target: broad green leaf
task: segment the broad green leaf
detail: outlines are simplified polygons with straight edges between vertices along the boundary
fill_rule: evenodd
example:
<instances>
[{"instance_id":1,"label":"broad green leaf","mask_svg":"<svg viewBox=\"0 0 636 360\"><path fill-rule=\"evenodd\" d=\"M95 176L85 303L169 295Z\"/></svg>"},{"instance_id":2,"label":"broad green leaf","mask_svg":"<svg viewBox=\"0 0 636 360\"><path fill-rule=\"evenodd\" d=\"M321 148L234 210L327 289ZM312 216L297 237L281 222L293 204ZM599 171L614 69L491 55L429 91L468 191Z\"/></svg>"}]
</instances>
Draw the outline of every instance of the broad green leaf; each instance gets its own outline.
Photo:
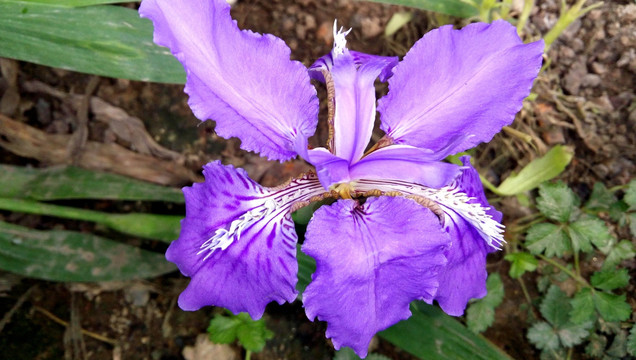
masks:
<instances>
[{"instance_id":1,"label":"broad green leaf","mask_svg":"<svg viewBox=\"0 0 636 360\"><path fill-rule=\"evenodd\" d=\"M630 318L632 310L630 305L626 301L626 295L617 295L599 291L595 291L594 294L594 301L596 309L604 320L609 322L618 321L624 321Z\"/></svg>"},{"instance_id":2,"label":"broad green leaf","mask_svg":"<svg viewBox=\"0 0 636 360\"><path fill-rule=\"evenodd\" d=\"M576 211L580 204L580 200L578 196L562 182L556 183L544 183L539 186L539 196L537 199L537 207L541 213L550 219L563 223L570 221L572 216Z\"/></svg>"},{"instance_id":3,"label":"broad green leaf","mask_svg":"<svg viewBox=\"0 0 636 360\"><path fill-rule=\"evenodd\" d=\"M237 337L242 346L247 350L254 352L260 352L265 345L267 340L272 338L274 335L266 326L264 319L262 318L258 320L253 320L245 313L240 314L242 320L240 325L237 329Z\"/></svg>"},{"instance_id":4,"label":"broad green leaf","mask_svg":"<svg viewBox=\"0 0 636 360\"><path fill-rule=\"evenodd\" d=\"M29 3L35 3L66 7L79 7L97 5L107 4L124 3L139 2L132 0L133 1L127 0L21 0L22 2Z\"/></svg>"},{"instance_id":5,"label":"broad green leaf","mask_svg":"<svg viewBox=\"0 0 636 360\"><path fill-rule=\"evenodd\" d=\"M631 329L627 340L627 351L630 355L635 356L636 356L636 324L634 324Z\"/></svg>"},{"instance_id":6,"label":"broad green leaf","mask_svg":"<svg viewBox=\"0 0 636 360\"><path fill-rule=\"evenodd\" d=\"M179 236L181 216L146 214L140 213L118 214L113 214L64 206L43 203L27 200L0 198L0 208L5 210L51 216L70 219L88 221L104 225L112 229L129 235L158 240L166 242L170 242Z\"/></svg>"},{"instance_id":7,"label":"broad green leaf","mask_svg":"<svg viewBox=\"0 0 636 360\"><path fill-rule=\"evenodd\" d=\"M610 218L615 221L621 226L625 225L626 217L627 212L630 206L623 200L619 200L611 205L609 210Z\"/></svg>"},{"instance_id":8,"label":"broad green leaf","mask_svg":"<svg viewBox=\"0 0 636 360\"><path fill-rule=\"evenodd\" d=\"M235 316L231 316L215 315L211 320L207 330L211 342L219 344L229 344L234 342L237 338L237 330L241 323L241 320Z\"/></svg>"},{"instance_id":9,"label":"broad green leaf","mask_svg":"<svg viewBox=\"0 0 636 360\"><path fill-rule=\"evenodd\" d=\"M635 180L631 180L625 192L623 199L623 201L629 205L629 210L636 210L636 178Z\"/></svg>"},{"instance_id":10,"label":"broad green leaf","mask_svg":"<svg viewBox=\"0 0 636 360\"><path fill-rule=\"evenodd\" d=\"M368 1L399 5L421 9L440 13L462 18L466 18L478 15L478 12L476 8L467 4L460 0L368 0Z\"/></svg>"},{"instance_id":11,"label":"broad green leaf","mask_svg":"<svg viewBox=\"0 0 636 360\"><path fill-rule=\"evenodd\" d=\"M587 209L598 212L599 211L608 211L610 207L616 200L616 199L612 192L607 189L604 184L600 182L595 182L592 192L588 200L585 205Z\"/></svg>"},{"instance_id":12,"label":"broad green leaf","mask_svg":"<svg viewBox=\"0 0 636 360\"><path fill-rule=\"evenodd\" d=\"M586 339L589 334L589 330L593 327L593 321L589 321L579 324L574 324L569 322L560 327L557 332L562 345L565 347L571 347L582 343Z\"/></svg>"},{"instance_id":13,"label":"broad green leaf","mask_svg":"<svg viewBox=\"0 0 636 360\"><path fill-rule=\"evenodd\" d=\"M505 255L505 259L511 263L511 267L509 273L510 277L517 279L521 277L524 273L528 271L532 271L536 270L538 264L538 260L531 254L523 252L516 252Z\"/></svg>"},{"instance_id":14,"label":"broad green leaf","mask_svg":"<svg viewBox=\"0 0 636 360\"><path fill-rule=\"evenodd\" d=\"M299 244L297 247L297 257L299 270L298 271L298 280L296 288L299 293L299 298L301 297L303 292L311 281L311 275L315 272L316 268L316 264L314 259L309 256L304 254L301 250L301 246Z\"/></svg>"},{"instance_id":15,"label":"broad green leaf","mask_svg":"<svg viewBox=\"0 0 636 360\"><path fill-rule=\"evenodd\" d=\"M624 260L631 259L636 257L636 249L631 241L627 240L622 240L613 247L610 251L608 255L603 264L603 269L610 269L620 264Z\"/></svg>"},{"instance_id":16,"label":"broad green leaf","mask_svg":"<svg viewBox=\"0 0 636 360\"><path fill-rule=\"evenodd\" d=\"M607 344L607 339L605 336L594 333L589 337L589 342L585 349L585 353L589 356L595 358L602 358L606 348Z\"/></svg>"},{"instance_id":17,"label":"broad green leaf","mask_svg":"<svg viewBox=\"0 0 636 360\"><path fill-rule=\"evenodd\" d=\"M555 256L562 257L567 252L572 252L571 244L565 232L562 227L549 223L540 223L529 228L526 238L526 247L533 254L538 255L545 251L545 255L550 257Z\"/></svg>"},{"instance_id":18,"label":"broad green leaf","mask_svg":"<svg viewBox=\"0 0 636 360\"><path fill-rule=\"evenodd\" d=\"M476 360L486 360L511 359L506 354L482 337L473 333L453 318L447 315L440 308L416 302L411 304L411 310L413 314L409 319L401 322L379 333L379 336L411 354L422 359L433 360L467 359Z\"/></svg>"},{"instance_id":19,"label":"broad green leaf","mask_svg":"<svg viewBox=\"0 0 636 360\"><path fill-rule=\"evenodd\" d=\"M90 234L59 230L38 231L16 225L0 222L0 268L12 272L25 276L54 281L90 282L123 280L155 277L176 270L172 264L166 261L163 254L151 252Z\"/></svg>"},{"instance_id":20,"label":"broad green leaf","mask_svg":"<svg viewBox=\"0 0 636 360\"><path fill-rule=\"evenodd\" d=\"M592 291L589 287L585 287L578 292L571 301L570 321L575 324L581 324L587 322L592 319L595 313L595 308Z\"/></svg>"},{"instance_id":21,"label":"broad green leaf","mask_svg":"<svg viewBox=\"0 0 636 360\"><path fill-rule=\"evenodd\" d=\"M23 198L37 200L88 199L131 200L162 201L184 203L184 198L180 189L162 186L136 180L123 176L108 173L93 171L75 167L54 167L38 169L0 164L0 197L11 198Z\"/></svg>"},{"instance_id":22,"label":"broad green leaf","mask_svg":"<svg viewBox=\"0 0 636 360\"><path fill-rule=\"evenodd\" d=\"M540 311L543 317L551 324L555 327L559 328L568 322L571 309L570 301L566 294L556 285L552 285L548 290L540 306Z\"/></svg>"},{"instance_id":23,"label":"broad green leaf","mask_svg":"<svg viewBox=\"0 0 636 360\"><path fill-rule=\"evenodd\" d=\"M487 294L484 298L477 300L469 306L466 312L466 317L467 327L471 330L477 333L483 332L494 322L495 308L501 304L504 296L504 290L503 283L499 274L493 273L488 276L487 283Z\"/></svg>"},{"instance_id":24,"label":"broad green leaf","mask_svg":"<svg viewBox=\"0 0 636 360\"><path fill-rule=\"evenodd\" d=\"M604 290L612 290L623 287L627 286L630 280L630 276L627 269L610 269L606 270L599 271L594 273L591 278L591 284L595 287Z\"/></svg>"},{"instance_id":25,"label":"broad green leaf","mask_svg":"<svg viewBox=\"0 0 636 360\"><path fill-rule=\"evenodd\" d=\"M117 6L103 5L74 8L32 3L14 0L5 0L0 3L0 57L11 58L69 70L118 78L171 83L185 83L185 73L183 68L167 49L159 47L152 42L152 23L147 19L141 19L135 10Z\"/></svg>"},{"instance_id":26,"label":"broad green leaf","mask_svg":"<svg viewBox=\"0 0 636 360\"><path fill-rule=\"evenodd\" d=\"M556 332L553 327L549 324L545 322L538 322L528 329L527 337L529 341L533 344L538 348L544 350L556 350L559 346L559 338Z\"/></svg>"},{"instance_id":27,"label":"broad green leaf","mask_svg":"<svg viewBox=\"0 0 636 360\"><path fill-rule=\"evenodd\" d=\"M562 173L565 168L570 162L574 154L572 149L568 147L557 145L551 149L543 156L532 161L523 168L518 174L509 176L498 186L495 192L499 195L508 196L519 194L533 189L546 181L550 180Z\"/></svg>"},{"instance_id":28,"label":"broad green leaf","mask_svg":"<svg viewBox=\"0 0 636 360\"><path fill-rule=\"evenodd\" d=\"M572 241L572 245L575 251L591 252L593 250L592 243L598 248L606 247L611 241L612 237L603 220L595 217L587 216L587 217L579 219L569 225L568 230L569 235Z\"/></svg>"}]
</instances>

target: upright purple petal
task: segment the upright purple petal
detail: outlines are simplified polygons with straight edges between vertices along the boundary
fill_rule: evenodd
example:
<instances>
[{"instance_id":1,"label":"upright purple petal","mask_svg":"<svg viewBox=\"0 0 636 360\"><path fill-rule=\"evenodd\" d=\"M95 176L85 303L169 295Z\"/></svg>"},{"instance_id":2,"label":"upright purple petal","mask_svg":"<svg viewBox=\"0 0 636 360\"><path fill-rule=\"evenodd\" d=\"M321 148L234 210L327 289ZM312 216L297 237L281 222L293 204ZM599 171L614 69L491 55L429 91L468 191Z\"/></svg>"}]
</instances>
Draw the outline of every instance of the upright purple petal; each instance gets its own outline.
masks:
<instances>
[{"instance_id":1,"label":"upright purple petal","mask_svg":"<svg viewBox=\"0 0 636 360\"><path fill-rule=\"evenodd\" d=\"M190 95L189 103L195 115L202 120L212 119L216 121L216 132L225 138L238 137L242 142L241 147L246 150L254 151L275 160L287 160L297 155L297 149L306 146L306 139L314 133L317 122L318 101L306 69L300 62L290 60L290 50L281 39L269 34L262 35L240 30L230 16L230 8L225 0L143 0L139 11L142 16L151 19L155 25L154 40L157 44L168 47L184 66L187 74L186 92Z\"/></svg>"},{"instance_id":2,"label":"upright purple petal","mask_svg":"<svg viewBox=\"0 0 636 360\"><path fill-rule=\"evenodd\" d=\"M441 227L439 219L428 209L407 198L378 197L368 199L363 206L352 200L340 200L330 206L324 206L317 210L308 227L302 250L316 260L317 268L308 287L303 294L303 300L307 315L312 321L315 317L328 323L326 335L331 338L336 349L345 346L351 347L361 357L366 356L369 343L374 334L410 316L409 303L417 298L431 303L438 285L437 274L446 262L443 254L447 248L449 239Z\"/></svg>"},{"instance_id":3,"label":"upright purple petal","mask_svg":"<svg viewBox=\"0 0 636 360\"><path fill-rule=\"evenodd\" d=\"M326 81L328 93L332 85L335 92L333 127L333 137L330 150L333 154L346 160L350 163L354 163L362 157L371 137L375 120L376 104L374 81L379 76L388 77L386 73L395 65L397 58L365 56L360 53L355 53L355 58L346 47L345 33L339 32L334 35L334 48L330 54L320 59L310 67L310 72L322 74L313 76L319 79L325 80L322 71L329 71Z\"/></svg>"},{"instance_id":4,"label":"upright purple petal","mask_svg":"<svg viewBox=\"0 0 636 360\"><path fill-rule=\"evenodd\" d=\"M213 162L204 167L205 182L184 188L186 203L186 216L182 222L182 228L179 238L171 243L166 254L167 259L177 265L183 274L193 279L179 298L179 306L185 310L196 310L207 305L224 306L235 313L247 312L254 318L260 318L267 304L272 301L280 303L293 301L297 294L295 288L297 277L296 245L297 237L290 214L290 208L296 201L304 201L324 191L314 176L294 180L284 188L264 188L249 178L243 170Z\"/></svg>"},{"instance_id":5,"label":"upright purple petal","mask_svg":"<svg viewBox=\"0 0 636 360\"><path fill-rule=\"evenodd\" d=\"M459 316L463 314L469 300L475 298L480 298L486 295L486 282L487 278L486 263L486 255L496 250L487 243L475 226L450 208L443 208L446 214L445 221L445 228L451 236L452 245L447 253L448 263L439 276L440 285L435 298L446 313L455 316ZM477 172L470 163L470 157L464 155L461 159L465 167L457 181L461 191L473 198L472 202L478 203L487 208L486 213L497 221L501 221L502 215L488 204Z\"/></svg>"},{"instance_id":6,"label":"upright purple petal","mask_svg":"<svg viewBox=\"0 0 636 360\"><path fill-rule=\"evenodd\" d=\"M378 110L381 114L382 128L394 142L429 149L439 153L440 159L447 155L459 152L491 139L502 127L511 123L522 105L522 101L528 94L541 66L544 43L540 41L524 45L513 26L502 19L491 24L479 23L470 24L461 30L455 30L449 25L431 31L418 41L393 71L393 76L389 81L389 94L379 101ZM452 146L448 146L449 141L458 137L463 138Z\"/></svg>"},{"instance_id":7,"label":"upright purple petal","mask_svg":"<svg viewBox=\"0 0 636 360\"><path fill-rule=\"evenodd\" d=\"M392 145L372 152L361 160L350 167L349 176L352 180L359 179L374 179L401 180L411 182L433 188L439 188L448 185L459 175L460 167L453 164L434 160L436 155L419 148L406 145Z\"/></svg>"}]
</instances>

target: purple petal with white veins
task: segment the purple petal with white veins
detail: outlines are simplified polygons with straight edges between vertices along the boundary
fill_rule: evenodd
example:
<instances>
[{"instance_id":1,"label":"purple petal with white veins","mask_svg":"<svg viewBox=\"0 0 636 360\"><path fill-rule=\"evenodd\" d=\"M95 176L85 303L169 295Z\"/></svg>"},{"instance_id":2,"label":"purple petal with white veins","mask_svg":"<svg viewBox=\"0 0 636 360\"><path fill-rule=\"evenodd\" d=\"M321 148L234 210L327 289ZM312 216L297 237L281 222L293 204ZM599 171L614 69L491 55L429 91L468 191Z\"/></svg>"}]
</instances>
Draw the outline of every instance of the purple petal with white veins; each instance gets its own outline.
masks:
<instances>
[{"instance_id":1,"label":"purple petal with white veins","mask_svg":"<svg viewBox=\"0 0 636 360\"><path fill-rule=\"evenodd\" d=\"M389 81L389 94L378 101L378 110L381 114L382 128L396 144L406 144L442 152L439 158L471 148L481 142L488 141L504 126L510 124L521 107L523 99L528 95L542 64L543 40L525 45L518 36L515 28L506 21L498 20L491 24L477 23L468 25L461 30L454 30L451 25L441 27L428 33L413 46L401 63L394 68L393 75ZM449 140L459 136L466 137L449 148Z\"/></svg>"},{"instance_id":2,"label":"purple petal with white veins","mask_svg":"<svg viewBox=\"0 0 636 360\"><path fill-rule=\"evenodd\" d=\"M155 27L154 40L157 44L168 47L183 65L187 74L186 91L190 96L189 103L196 117L202 120L212 119L216 121L215 131L222 137L239 137L243 149L257 152L274 160L286 160L296 156L298 149L306 145L307 138L313 134L317 123L318 101L306 69L300 62L290 60L290 50L282 40L270 34L261 35L248 31L241 31L230 17L230 7L225 0L193 0L185 1L163 0L143 0L139 10L141 16L152 20Z\"/></svg>"},{"instance_id":3,"label":"purple petal with white veins","mask_svg":"<svg viewBox=\"0 0 636 360\"><path fill-rule=\"evenodd\" d=\"M371 137L375 120L376 108L376 103L374 82L381 74L384 79L389 75L385 74L396 65L397 59L388 57L377 57L360 53L352 54L346 47L345 33L335 33L334 48L330 54L323 57L310 67L310 73L321 73L313 77L324 80L323 70L329 71L331 79L326 79L328 91L332 84L335 91L333 127L334 129L331 152L353 164L362 157Z\"/></svg>"},{"instance_id":4,"label":"purple petal with white veins","mask_svg":"<svg viewBox=\"0 0 636 360\"><path fill-rule=\"evenodd\" d=\"M448 235L443 231L439 219L428 209L409 199L398 197L368 198L363 206L352 200L340 200L330 206L324 206L316 211L308 226L302 251L316 260L316 271L312 276L312 281L303 294L303 301L308 318L326 321L328 325L326 336L331 338L336 349L345 346L351 347L361 357L366 356L369 343L374 334L410 316L409 303L417 299L431 302L438 286L437 275L446 262L443 254L449 243Z\"/></svg>"},{"instance_id":5,"label":"purple petal with white veins","mask_svg":"<svg viewBox=\"0 0 636 360\"><path fill-rule=\"evenodd\" d=\"M446 313L455 316L459 316L463 314L469 300L475 298L480 298L486 295L486 281L488 275L486 269L486 258L487 254L494 251L493 247L489 246L477 229L468 221L449 208L443 208L446 214L445 229L449 232L452 242L450 250L446 253L448 264L439 276L440 285L435 298ZM479 203L484 207L491 207L485 212L497 221L501 222L502 214L488 204L477 172L470 163L470 157L464 156L460 158L465 166L457 181L461 191L474 198L471 202Z\"/></svg>"},{"instance_id":6,"label":"purple petal with white veins","mask_svg":"<svg viewBox=\"0 0 636 360\"><path fill-rule=\"evenodd\" d=\"M254 318L260 318L267 304L272 301L280 303L294 301L297 294L295 287L297 280L297 262L295 257L297 237L290 214L290 208L296 201L304 201L325 191L314 176L296 179L285 188L264 188L249 178L244 170L222 165L219 161L207 164L204 168L205 182L184 188L186 203L186 216L182 222L182 228L179 238L171 243L166 254L167 259L177 265L183 274L193 279L179 298L179 306L185 310L196 310L207 305L224 306L235 313L247 312Z\"/></svg>"},{"instance_id":7,"label":"purple petal with white veins","mask_svg":"<svg viewBox=\"0 0 636 360\"><path fill-rule=\"evenodd\" d=\"M434 160L437 156L429 151L406 145L391 145L372 152L350 167L349 172L350 179L377 179L400 180L411 182L434 188L439 188L449 184L460 174L460 167L453 164Z\"/></svg>"}]
</instances>

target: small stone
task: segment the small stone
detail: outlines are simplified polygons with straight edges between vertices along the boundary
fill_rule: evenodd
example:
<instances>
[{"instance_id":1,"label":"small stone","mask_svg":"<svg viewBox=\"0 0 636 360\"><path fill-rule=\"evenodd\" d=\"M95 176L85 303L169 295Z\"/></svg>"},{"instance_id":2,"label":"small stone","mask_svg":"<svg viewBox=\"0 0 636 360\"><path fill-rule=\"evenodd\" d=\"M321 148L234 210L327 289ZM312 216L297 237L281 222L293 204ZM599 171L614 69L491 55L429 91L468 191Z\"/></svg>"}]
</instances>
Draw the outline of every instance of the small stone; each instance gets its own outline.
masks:
<instances>
[{"instance_id":1,"label":"small stone","mask_svg":"<svg viewBox=\"0 0 636 360\"><path fill-rule=\"evenodd\" d=\"M295 30L296 36L300 39L302 40L306 38L306 32L307 30L305 26L300 24L297 24Z\"/></svg>"},{"instance_id":2,"label":"small stone","mask_svg":"<svg viewBox=\"0 0 636 360\"><path fill-rule=\"evenodd\" d=\"M314 16L310 14L307 14L305 17L305 25L307 29L308 30L312 30L316 28L317 24L316 20Z\"/></svg>"},{"instance_id":3,"label":"small stone","mask_svg":"<svg viewBox=\"0 0 636 360\"><path fill-rule=\"evenodd\" d=\"M380 24L380 18L366 18L362 19L361 23L362 27L362 34L365 39L371 38L377 36L383 32L383 28Z\"/></svg>"},{"instance_id":4,"label":"small stone","mask_svg":"<svg viewBox=\"0 0 636 360\"><path fill-rule=\"evenodd\" d=\"M607 71L607 67L603 64L598 62L594 62L591 64L591 68L594 73L601 75L605 74Z\"/></svg>"},{"instance_id":5,"label":"small stone","mask_svg":"<svg viewBox=\"0 0 636 360\"><path fill-rule=\"evenodd\" d=\"M601 83L601 77L595 74L586 74L583 78L581 83L583 87L596 87L600 85Z\"/></svg>"}]
</instances>

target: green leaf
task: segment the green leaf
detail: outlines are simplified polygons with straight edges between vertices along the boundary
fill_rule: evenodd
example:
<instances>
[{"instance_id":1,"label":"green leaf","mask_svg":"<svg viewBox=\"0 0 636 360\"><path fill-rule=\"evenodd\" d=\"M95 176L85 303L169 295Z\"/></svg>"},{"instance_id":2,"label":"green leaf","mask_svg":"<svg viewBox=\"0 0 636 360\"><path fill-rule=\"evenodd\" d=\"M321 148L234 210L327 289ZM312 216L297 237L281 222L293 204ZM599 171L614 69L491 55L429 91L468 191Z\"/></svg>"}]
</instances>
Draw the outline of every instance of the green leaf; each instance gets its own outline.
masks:
<instances>
[{"instance_id":1,"label":"green leaf","mask_svg":"<svg viewBox=\"0 0 636 360\"><path fill-rule=\"evenodd\" d=\"M528 164L516 175L511 175L502 182L497 188L495 192L499 195L508 196L519 194L533 189L546 181L550 180L562 173L565 168L570 162L574 154L572 149L566 146L556 145L543 156L532 161Z\"/></svg>"},{"instance_id":2,"label":"green leaf","mask_svg":"<svg viewBox=\"0 0 636 360\"><path fill-rule=\"evenodd\" d=\"M274 335L266 326L264 319L252 320L247 313L242 313L237 316L241 319L241 322L237 329L236 333L239 341L244 348L252 352L260 352L265 345L267 340L272 338Z\"/></svg>"},{"instance_id":3,"label":"green leaf","mask_svg":"<svg viewBox=\"0 0 636 360\"><path fill-rule=\"evenodd\" d=\"M219 344L229 344L234 342L237 338L237 331L242 321L238 317L234 316L229 317L220 315L216 315L211 320L207 330L211 342Z\"/></svg>"},{"instance_id":4,"label":"green leaf","mask_svg":"<svg viewBox=\"0 0 636 360\"><path fill-rule=\"evenodd\" d=\"M635 356L636 356L636 324L634 324L631 329L627 340L627 351L630 355Z\"/></svg>"},{"instance_id":5,"label":"green leaf","mask_svg":"<svg viewBox=\"0 0 636 360\"><path fill-rule=\"evenodd\" d=\"M316 268L316 264L315 260L311 257L305 254L301 251L301 247L299 244L297 247L297 257L299 270L298 273L298 280L296 288L299 293L298 297L301 298L304 291L308 285L311 281L311 275L315 272Z\"/></svg>"},{"instance_id":6,"label":"green leaf","mask_svg":"<svg viewBox=\"0 0 636 360\"><path fill-rule=\"evenodd\" d=\"M167 49L159 47L152 42L152 23L147 19L141 19L135 10L117 6L104 5L75 8L25 2L14 0L3 0L0 4L0 57L6 57L69 70L106 76L136 80L172 83L185 83L185 74L183 68Z\"/></svg>"},{"instance_id":7,"label":"green leaf","mask_svg":"<svg viewBox=\"0 0 636 360\"><path fill-rule=\"evenodd\" d=\"M630 213L628 214L627 215L627 220L629 223L630 233L631 231L632 236L636 237L636 213Z\"/></svg>"},{"instance_id":8,"label":"green leaf","mask_svg":"<svg viewBox=\"0 0 636 360\"><path fill-rule=\"evenodd\" d=\"M597 182L594 185L592 192L585 206L588 209L596 212L603 211L609 211L610 206L616 201L616 198L612 192L607 189L603 183Z\"/></svg>"},{"instance_id":9,"label":"green leaf","mask_svg":"<svg viewBox=\"0 0 636 360\"><path fill-rule=\"evenodd\" d=\"M588 321L580 324L574 324L569 322L560 327L557 332L562 345L565 347L572 347L580 344L586 339L589 334L589 330L592 328L594 323L592 321Z\"/></svg>"},{"instance_id":10,"label":"green leaf","mask_svg":"<svg viewBox=\"0 0 636 360\"><path fill-rule=\"evenodd\" d=\"M617 358L624 358L627 354L627 331L621 331L616 334L610 346L606 351L607 355Z\"/></svg>"},{"instance_id":11,"label":"green leaf","mask_svg":"<svg viewBox=\"0 0 636 360\"><path fill-rule=\"evenodd\" d=\"M546 256L550 257L555 256L562 257L567 252L572 252L571 243L562 227L549 223L538 223L529 228L526 238L526 247L533 254L538 255L544 252Z\"/></svg>"},{"instance_id":12,"label":"green leaf","mask_svg":"<svg viewBox=\"0 0 636 360\"><path fill-rule=\"evenodd\" d=\"M591 278L591 284L595 287L604 290L612 290L623 287L627 286L629 282L630 278L629 273L627 269L608 269L597 272L594 273Z\"/></svg>"},{"instance_id":13,"label":"green leaf","mask_svg":"<svg viewBox=\"0 0 636 360\"><path fill-rule=\"evenodd\" d=\"M629 205L629 210L636 210L636 179L632 179L629 183L624 195L623 200L624 201Z\"/></svg>"},{"instance_id":14,"label":"green leaf","mask_svg":"<svg viewBox=\"0 0 636 360\"><path fill-rule=\"evenodd\" d=\"M181 203L185 202L181 190L149 183L114 174L92 171L70 166L66 167L54 167L38 169L0 164L0 197L13 198L24 198L36 200L89 199L131 200L162 201Z\"/></svg>"},{"instance_id":15,"label":"green leaf","mask_svg":"<svg viewBox=\"0 0 636 360\"><path fill-rule=\"evenodd\" d=\"M529 328L527 335L528 340L538 348L544 350L556 350L559 346L559 338L557 334L551 325L545 322L538 322Z\"/></svg>"},{"instance_id":16,"label":"green leaf","mask_svg":"<svg viewBox=\"0 0 636 360\"><path fill-rule=\"evenodd\" d=\"M562 360L567 359L567 354L566 350L562 348L559 348L555 350L542 350L540 355L539 358L541 360Z\"/></svg>"},{"instance_id":17,"label":"green leaf","mask_svg":"<svg viewBox=\"0 0 636 360\"><path fill-rule=\"evenodd\" d=\"M65 218L70 219L88 221L104 225L112 229L129 235L168 242L170 242L179 236L181 216L145 214L140 213L118 214L112 214L96 211L64 206L41 203L27 200L0 198L0 209Z\"/></svg>"},{"instance_id":18,"label":"green leaf","mask_svg":"<svg viewBox=\"0 0 636 360\"><path fill-rule=\"evenodd\" d=\"M616 222L618 222L621 227L625 224L626 219L625 215L629 208L628 204L622 200L619 200L611 205L609 210L610 218Z\"/></svg>"},{"instance_id":19,"label":"green leaf","mask_svg":"<svg viewBox=\"0 0 636 360\"><path fill-rule=\"evenodd\" d=\"M422 359L435 360L462 359L487 360L510 359L507 355L484 338L473 333L453 318L447 315L439 308L418 302L414 302L411 306L412 315L408 320L402 321L386 330L380 332L379 336L411 354Z\"/></svg>"},{"instance_id":20,"label":"green leaf","mask_svg":"<svg viewBox=\"0 0 636 360\"><path fill-rule=\"evenodd\" d=\"M336 351L335 355L332 360L358 360L362 358L358 357L352 349L348 347L342 347L340 350ZM391 359L381 354L371 353L364 359L369 360L391 360Z\"/></svg>"},{"instance_id":21,"label":"green leaf","mask_svg":"<svg viewBox=\"0 0 636 360\"><path fill-rule=\"evenodd\" d=\"M581 218L570 224L568 233L572 241L572 245L575 251L591 252L593 250L592 243L598 248L604 248L612 241L612 237L604 221L596 217L586 216L588 217Z\"/></svg>"},{"instance_id":22,"label":"green leaf","mask_svg":"<svg viewBox=\"0 0 636 360\"><path fill-rule=\"evenodd\" d=\"M608 255L603 264L603 269L610 269L620 264L624 260L631 259L636 257L636 249L631 241L627 240L622 240L613 247L610 251Z\"/></svg>"},{"instance_id":23,"label":"green leaf","mask_svg":"<svg viewBox=\"0 0 636 360\"><path fill-rule=\"evenodd\" d=\"M589 344L585 348L585 353L589 356L595 358L601 358L604 354L607 343L607 339L605 336L594 333L589 337Z\"/></svg>"},{"instance_id":24,"label":"green leaf","mask_svg":"<svg viewBox=\"0 0 636 360\"><path fill-rule=\"evenodd\" d=\"M79 7L97 5L107 4L124 3L138 2L139 1L121 0L21 0L22 2L29 3L35 3L66 7Z\"/></svg>"},{"instance_id":25,"label":"green leaf","mask_svg":"<svg viewBox=\"0 0 636 360\"><path fill-rule=\"evenodd\" d=\"M384 35L385 37L389 37L396 33L400 29L411 21L413 17L413 12L409 11L404 11L402 12L398 12L394 13L386 25Z\"/></svg>"},{"instance_id":26,"label":"green leaf","mask_svg":"<svg viewBox=\"0 0 636 360\"><path fill-rule=\"evenodd\" d=\"M487 282L487 295L483 298L478 300L471 304L466 311L466 315L467 327L474 332L479 333L485 331L494 322L495 308L502 303L504 295L503 283L499 274L495 273L489 275Z\"/></svg>"},{"instance_id":27,"label":"green leaf","mask_svg":"<svg viewBox=\"0 0 636 360\"><path fill-rule=\"evenodd\" d=\"M570 321L574 324L581 324L591 320L595 313L595 307L593 298L592 291L589 287L585 287L580 290L574 297L571 301Z\"/></svg>"},{"instance_id":28,"label":"green leaf","mask_svg":"<svg viewBox=\"0 0 636 360\"><path fill-rule=\"evenodd\" d=\"M541 213L550 219L563 223L570 221L572 216L580 204L580 200L578 196L562 182L556 183L544 183L539 186L539 192L540 196L537 199L537 207Z\"/></svg>"},{"instance_id":29,"label":"green leaf","mask_svg":"<svg viewBox=\"0 0 636 360\"><path fill-rule=\"evenodd\" d=\"M440 13L462 18L466 18L477 15L479 14L476 8L467 4L460 0L368 0L370 1L391 4L416 8Z\"/></svg>"},{"instance_id":30,"label":"green leaf","mask_svg":"<svg viewBox=\"0 0 636 360\"><path fill-rule=\"evenodd\" d=\"M571 310L571 307L569 299L565 293L556 285L552 285L548 290L540 306L540 311L543 317L551 324L555 327L558 328L565 324L569 319L569 314Z\"/></svg>"},{"instance_id":31,"label":"green leaf","mask_svg":"<svg viewBox=\"0 0 636 360\"><path fill-rule=\"evenodd\" d=\"M600 315L604 320L609 322L618 321L624 321L630 318L632 310L630 305L626 301L626 294L618 295L597 291L594 294L594 300L595 306Z\"/></svg>"},{"instance_id":32,"label":"green leaf","mask_svg":"<svg viewBox=\"0 0 636 360\"><path fill-rule=\"evenodd\" d=\"M0 222L0 268L12 272L29 277L55 281L73 281L78 282L123 280L155 277L176 270L174 266L165 260L164 255L124 244L90 234L59 230L39 231L16 225Z\"/></svg>"},{"instance_id":33,"label":"green leaf","mask_svg":"<svg viewBox=\"0 0 636 360\"><path fill-rule=\"evenodd\" d=\"M520 278L524 273L528 271L532 271L536 270L538 264L538 260L532 255L528 253L522 252L516 252L505 255L505 260L511 262L511 265L509 273L510 277L516 279Z\"/></svg>"}]
</instances>

